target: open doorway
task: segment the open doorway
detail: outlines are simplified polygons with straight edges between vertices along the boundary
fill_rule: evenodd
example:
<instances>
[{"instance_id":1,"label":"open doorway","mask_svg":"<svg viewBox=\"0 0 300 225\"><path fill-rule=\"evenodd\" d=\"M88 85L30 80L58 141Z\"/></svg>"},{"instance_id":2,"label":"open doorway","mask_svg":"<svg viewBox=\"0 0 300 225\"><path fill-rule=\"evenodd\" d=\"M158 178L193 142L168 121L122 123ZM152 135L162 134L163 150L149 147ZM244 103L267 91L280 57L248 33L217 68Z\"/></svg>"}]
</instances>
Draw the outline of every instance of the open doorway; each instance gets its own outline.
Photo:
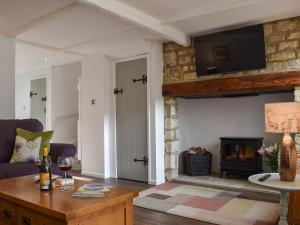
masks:
<instances>
[{"instance_id":1,"label":"open doorway","mask_svg":"<svg viewBox=\"0 0 300 225\"><path fill-rule=\"evenodd\" d=\"M47 86L46 82L47 82L46 78L38 78L40 79L35 79L30 81L30 116L31 118L39 120L43 125L46 129L46 124L47 114L46 116L47 110L46 103L47 99L47 95L46 86Z\"/></svg>"}]
</instances>

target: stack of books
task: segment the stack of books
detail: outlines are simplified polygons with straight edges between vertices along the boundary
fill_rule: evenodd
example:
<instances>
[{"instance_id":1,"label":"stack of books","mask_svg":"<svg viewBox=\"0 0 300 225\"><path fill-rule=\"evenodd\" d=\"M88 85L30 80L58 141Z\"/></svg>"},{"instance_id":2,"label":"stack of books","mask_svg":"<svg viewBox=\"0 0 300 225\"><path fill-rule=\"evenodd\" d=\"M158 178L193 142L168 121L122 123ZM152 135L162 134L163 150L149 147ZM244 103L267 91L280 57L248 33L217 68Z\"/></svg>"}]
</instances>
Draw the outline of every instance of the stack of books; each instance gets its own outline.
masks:
<instances>
[{"instance_id":1,"label":"stack of books","mask_svg":"<svg viewBox=\"0 0 300 225\"><path fill-rule=\"evenodd\" d=\"M112 186L104 184L98 183L90 183L82 186L75 192L71 195L74 197L94 198L101 198L106 197L112 188Z\"/></svg>"}]
</instances>

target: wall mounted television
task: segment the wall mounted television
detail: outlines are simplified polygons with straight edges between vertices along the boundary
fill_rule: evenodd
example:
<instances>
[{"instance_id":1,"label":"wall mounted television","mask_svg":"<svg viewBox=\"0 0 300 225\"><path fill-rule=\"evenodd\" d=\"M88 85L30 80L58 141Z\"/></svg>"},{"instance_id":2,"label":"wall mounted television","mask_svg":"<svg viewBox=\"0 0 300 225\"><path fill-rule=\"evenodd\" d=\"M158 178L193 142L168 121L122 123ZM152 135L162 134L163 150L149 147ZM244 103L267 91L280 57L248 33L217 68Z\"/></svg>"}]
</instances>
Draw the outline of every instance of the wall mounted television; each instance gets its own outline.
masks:
<instances>
[{"instance_id":1,"label":"wall mounted television","mask_svg":"<svg viewBox=\"0 0 300 225\"><path fill-rule=\"evenodd\" d=\"M221 73L226 73L266 68L266 60L264 36L264 31L262 23L261 25L250 26L238 29L216 33L203 36L195 37L194 41L195 46L196 64L197 72L198 76Z\"/></svg>"}]
</instances>

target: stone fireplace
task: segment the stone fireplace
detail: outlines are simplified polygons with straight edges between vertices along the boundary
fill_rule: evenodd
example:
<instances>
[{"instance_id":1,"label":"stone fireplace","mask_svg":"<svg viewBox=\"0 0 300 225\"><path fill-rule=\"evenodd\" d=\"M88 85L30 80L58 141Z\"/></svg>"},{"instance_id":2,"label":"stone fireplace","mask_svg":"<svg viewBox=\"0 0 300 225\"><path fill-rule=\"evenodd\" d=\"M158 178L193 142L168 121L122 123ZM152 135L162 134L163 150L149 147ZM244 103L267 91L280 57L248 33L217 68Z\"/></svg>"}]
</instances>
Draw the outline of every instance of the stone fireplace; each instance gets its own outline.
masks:
<instances>
[{"instance_id":1,"label":"stone fireplace","mask_svg":"<svg viewBox=\"0 0 300 225\"><path fill-rule=\"evenodd\" d=\"M177 99L175 98L165 98L164 104L165 106L165 161L165 173L167 180L172 180L172 178L174 178L178 176L178 167L179 169L178 159L180 151L179 138L178 120Z\"/></svg>"},{"instance_id":2,"label":"stone fireplace","mask_svg":"<svg viewBox=\"0 0 300 225\"><path fill-rule=\"evenodd\" d=\"M267 60L267 65L266 69L241 72L230 74L226 74L225 78L222 74L198 77L196 73L195 58L195 54L193 46L187 48L172 42L164 44L164 84L175 84L179 83L203 81L226 78L232 77L257 76L264 74L293 71L300 71L300 17L293 18L264 24L265 40ZM178 115L178 99L175 97L165 97L164 101L165 113L165 171L166 177L169 181L178 176L179 166L178 158L181 151L180 146L179 121L180 119ZM300 88L295 88L295 101L300 102ZM295 139L297 150L300 151L300 135L296 135Z\"/></svg>"}]
</instances>

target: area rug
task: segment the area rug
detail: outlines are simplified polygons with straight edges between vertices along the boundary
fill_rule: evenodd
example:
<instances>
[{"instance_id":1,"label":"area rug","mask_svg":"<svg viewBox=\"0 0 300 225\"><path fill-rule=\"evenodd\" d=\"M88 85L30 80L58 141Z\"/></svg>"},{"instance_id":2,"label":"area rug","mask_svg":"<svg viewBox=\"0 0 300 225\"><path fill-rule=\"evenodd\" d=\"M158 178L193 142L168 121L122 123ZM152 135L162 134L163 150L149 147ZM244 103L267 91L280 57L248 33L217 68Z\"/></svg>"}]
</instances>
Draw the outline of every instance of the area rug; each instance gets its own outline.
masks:
<instances>
[{"instance_id":1,"label":"area rug","mask_svg":"<svg viewBox=\"0 0 300 225\"><path fill-rule=\"evenodd\" d=\"M175 183L166 183L140 192L139 197L134 199L134 205L145 208L197 220L222 225L275 225L279 217L279 205L273 203L244 199L238 196L242 193L236 192L226 191L215 189Z\"/></svg>"}]
</instances>

